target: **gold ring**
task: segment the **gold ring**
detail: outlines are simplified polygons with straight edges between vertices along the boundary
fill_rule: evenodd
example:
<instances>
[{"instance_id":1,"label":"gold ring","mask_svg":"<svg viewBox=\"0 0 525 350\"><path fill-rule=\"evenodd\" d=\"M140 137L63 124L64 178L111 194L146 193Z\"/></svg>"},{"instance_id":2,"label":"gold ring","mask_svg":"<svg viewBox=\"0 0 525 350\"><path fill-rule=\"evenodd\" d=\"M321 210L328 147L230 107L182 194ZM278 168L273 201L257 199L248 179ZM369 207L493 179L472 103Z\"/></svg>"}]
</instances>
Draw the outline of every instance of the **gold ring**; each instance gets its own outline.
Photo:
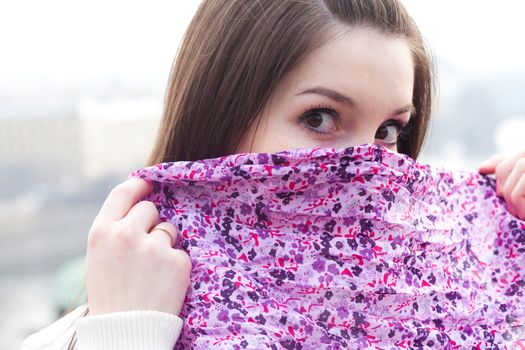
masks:
<instances>
[{"instance_id":1,"label":"gold ring","mask_svg":"<svg viewBox=\"0 0 525 350\"><path fill-rule=\"evenodd\" d=\"M168 229L158 225L149 233L151 233L157 230L162 232L168 235L170 239L171 244L170 247L173 247L174 245L174 240L173 236L169 230Z\"/></svg>"}]
</instances>

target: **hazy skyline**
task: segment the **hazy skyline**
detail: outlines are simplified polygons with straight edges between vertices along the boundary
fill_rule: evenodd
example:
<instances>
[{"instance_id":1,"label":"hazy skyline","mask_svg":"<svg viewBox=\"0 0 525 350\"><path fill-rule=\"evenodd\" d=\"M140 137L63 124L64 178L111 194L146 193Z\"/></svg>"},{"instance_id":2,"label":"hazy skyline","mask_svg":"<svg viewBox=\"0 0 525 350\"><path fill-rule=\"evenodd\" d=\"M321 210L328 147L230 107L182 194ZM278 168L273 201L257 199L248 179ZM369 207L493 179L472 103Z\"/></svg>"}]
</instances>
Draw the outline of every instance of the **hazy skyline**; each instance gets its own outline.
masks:
<instances>
[{"instance_id":1,"label":"hazy skyline","mask_svg":"<svg viewBox=\"0 0 525 350\"><path fill-rule=\"evenodd\" d=\"M19 93L38 92L40 88L79 85L83 87L104 82L124 81L129 84L149 86L154 90L163 89L174 56L183 33L200 1L190 0L184 2L155 0L151 1L53 0L43 2L36 0L2 1L0 15L0 35L3 47L0 69L0 97L15 97ZM504 0L496 2L485 0L424 0L403 0L406 4L437 56L453 66L456 71L474 74L483 74L525 70L525 47L516 44L521 42L521 35L525 30L525 22L520 18L525 9L525 2L517 0Z\"/></svg>"}]
</instances>

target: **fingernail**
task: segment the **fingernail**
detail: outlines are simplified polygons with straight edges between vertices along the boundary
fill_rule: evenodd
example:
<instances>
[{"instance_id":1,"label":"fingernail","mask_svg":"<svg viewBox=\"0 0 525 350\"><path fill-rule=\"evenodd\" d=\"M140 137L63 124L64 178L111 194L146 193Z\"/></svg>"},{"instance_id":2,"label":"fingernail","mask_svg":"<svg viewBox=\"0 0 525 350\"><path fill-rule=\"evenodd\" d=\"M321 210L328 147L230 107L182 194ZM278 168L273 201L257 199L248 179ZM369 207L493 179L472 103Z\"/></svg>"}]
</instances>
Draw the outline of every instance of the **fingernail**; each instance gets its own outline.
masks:
<instances>
[{"instance_id":1,"label":"fingernail","mask_svg":"<svg viewBox=\"0 0 525 350\"><path fill-rule=\"evenodd\" d=\"M490 165L490 164L489 160L485 160L478 164L478 168L486 167Z\"/></svg>"}]
</instances>

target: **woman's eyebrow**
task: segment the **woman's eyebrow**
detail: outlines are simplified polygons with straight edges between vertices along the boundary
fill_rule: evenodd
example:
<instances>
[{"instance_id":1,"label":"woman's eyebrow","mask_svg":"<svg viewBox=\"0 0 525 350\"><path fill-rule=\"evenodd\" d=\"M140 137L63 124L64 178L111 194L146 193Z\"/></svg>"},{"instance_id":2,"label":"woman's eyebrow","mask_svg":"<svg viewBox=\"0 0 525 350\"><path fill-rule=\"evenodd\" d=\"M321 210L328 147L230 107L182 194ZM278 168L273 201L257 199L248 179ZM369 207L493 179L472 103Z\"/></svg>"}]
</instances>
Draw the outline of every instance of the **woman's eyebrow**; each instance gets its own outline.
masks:
<instances>
[{"instance_id":1,"label":"woman's eyebrow","mask_svg":"<svg viewBox=\"0 0 525 350\"><path fill-rule=\"evenodd\" d=\"M334 90L328 88L322 87L315 87L304 90L295 96L306 94L315 94L324 96L330 98L336 102L344 104L350 107L355 107L354 101L349 97Z\"/></svg>"},{"instance_id":2,"label":"woman's eyebrow","mask_svg":"<svg viewBox=\"0 0 525 350\"><path fill-rule=\"evenodd\" d=\"M408 112L411 114L412 114L415 112L415 108L413 104L409 104L395 111L392 115L396 116L397 115L404 114Z\"/></svg>"},{"instance_id":3,"label":"woman's eyebrow","mask_svg":"<svg viewBox=\"0 0 525 350\"><path fill-rule=\"evenodd\" d=\"M336 102L344 104L350 107L355 108L356 106L355 102L349 97L343 94L331 89L323 87L315 87L304 90L296 95L297 96L305 94L315 94L327 97L331 99ZM412 103L407 105L397 110L391 114L395 116L409 112L412 114L415 112L415 108Z\"/></svg>"}]
</instances>

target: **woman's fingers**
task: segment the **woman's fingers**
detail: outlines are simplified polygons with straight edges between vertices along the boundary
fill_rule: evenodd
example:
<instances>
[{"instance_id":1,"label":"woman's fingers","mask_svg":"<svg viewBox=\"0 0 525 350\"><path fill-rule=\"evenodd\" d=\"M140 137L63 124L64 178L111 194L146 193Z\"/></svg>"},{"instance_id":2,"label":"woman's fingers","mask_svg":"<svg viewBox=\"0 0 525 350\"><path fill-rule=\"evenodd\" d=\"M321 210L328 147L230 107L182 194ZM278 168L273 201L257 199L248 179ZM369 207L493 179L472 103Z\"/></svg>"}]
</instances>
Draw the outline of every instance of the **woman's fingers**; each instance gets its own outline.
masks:
<instances>
[{"instance_id":1,"label":"woman's fingers","mask_svg":"<svg viewBox=\"0 0 525 350\"><path fill-rule=\"evenodd\" d=\"M511 173L515 168L517 163L520 159L525 157L522 153L516 154L505 159L499 162L495 169L496 183L497 184L496 188L496 192L498 196L503 196L507 202L510 200L508 189L505 195L503 192L507 188L508 179Z\"/></svg>"},{"instance_id":2,"label":"woman's fingers","mask_svg":"<svg viewBox=\"0 0 525 350\"><path fill-rule=\"evenodd\" d=\"M95 220L95 222L102 222L117 221L125 217L133 206L142 198L147 194L153 190L153 184L145 180L136 178L132 178L116 186L110 193L104 203Z\"/></svg>"},{"instance_id":3,"label":"woman's fingers","mask_svg":"<svg viewBox=\"0 0 525 350\"><path fill-rule=\"evenodd\" d=\"M174 273L175 278L169 282L171 283L174 293L171 294L170 305L172 308L171 312L176 315L179 315L183 307L186 294L190 284L190 278L192 267L192 263L188 254L182 250L178 249L171 250L172 263L170 266L170 270L175 270Z\"/></svg>"},{"instance_id":4,"label":"woman's fingers","mask_svg":"<svg viewBox=\"0 0 525 350\"><path fill-rule=\"evenodd\" d=\"M481 174L483 174L487 175L495 173L496 168L500 162L501 163L506 158L504 155L500 154L496 154L489 158L483 162L478 166L478 169Z\"/></svg>"},{"instance_id":5,"label":"woman's fingers","mask_svg":"<svg viewBox=\"0 0 525 350\"><path fill-rule=\"evenodd\" d=\"M496 194L504 198L509 212L513 215L521 219L525 219L525 151L512 156L506 157L502 155L496 155L490 158L479 166L480 173L487 174L495 174L496 178Z\"/></svg>"},{"instance_id":6,"label":"woman's fingers","mask_svg":"<svg viewBox=\"0 0 525 350\"><path fill-rule=\"evenodd\" d=\"M174 226L170 223L166 222L162 222L154 227L149 234L149 239L154 241L158 241L162 246L174 247L176 242L176 230Z\"/></svg>"},{"instance_id":7,"label":"woman's fingers","mask_svg":"<svg viewBox=\"0 0 525 350\"><path fill-rule=\"evenodd\" d=\"M525 220L525 173L523 173L520 179L517 183L511 195L511 200L514 204L515 213L512 213L521 220Z\"/></svg>"},{"instance_id":8,"label":"woman's fingers","mask_svg":"<svg viewBox=\"0 0 525 350\"><path fill-rule=\"evenodd\" d=\"M147 201L136 202L152 189L145 181L137 180L130 181L111 193L99 215L97 223L93 225L88 236L88 247L86 257L86 283L90 313L94 315L121 311L138 310L154 310L178 315L182 308L189 285L191 269L191 261L187 253L178 249L172 249L176 240L176 231L174 226L169 222L158 223L159 215L154 203Z\"/></svg>"},{"instance_id":9,"label":"woman's fingers","mask_svg":"<svg viewBox=\"0 0 525 350\"><path fill-rule=\"evenodd\" d=\"M156 225L159 223L159 215L158 211L156 207L152 202L148 201L140 201L131 208L127 214L121 221L121 223L135 230L147 233Z\"/></svg>"},{"instance_id":10,"label":"woman's fingers","mask_svg":"<svg viewBox=\"0 0 525 350\"><path fill-rule=\"evenodd\" d=\"M512 202L512 194L515 192L516 186L522 177L525 176L525 157L520 159L515 159L513 163L510 164L510 169L508 175L501 184L501 193L506 200Z\"/></svg>"},{"instance_id":11,"label":"woman's fingers","mask_svg":"<svg viewBox=\"0 0 525 350\"><path fill-rule=\"evenodd\" d=\"M86 283L90 313L95 314L134 310L155 310L178 315L182 307L189 284L189 278L191 270L191 261L187 253L178 249L172 249L176 239L176 229L170 222L159 223L159 214L155 205L148 201L139 201L154 188L150 183L139 179L130 179L117 187L110 193L98 215L88 235L88 247L86 257Z\"/></svg>"}]
</instances>

